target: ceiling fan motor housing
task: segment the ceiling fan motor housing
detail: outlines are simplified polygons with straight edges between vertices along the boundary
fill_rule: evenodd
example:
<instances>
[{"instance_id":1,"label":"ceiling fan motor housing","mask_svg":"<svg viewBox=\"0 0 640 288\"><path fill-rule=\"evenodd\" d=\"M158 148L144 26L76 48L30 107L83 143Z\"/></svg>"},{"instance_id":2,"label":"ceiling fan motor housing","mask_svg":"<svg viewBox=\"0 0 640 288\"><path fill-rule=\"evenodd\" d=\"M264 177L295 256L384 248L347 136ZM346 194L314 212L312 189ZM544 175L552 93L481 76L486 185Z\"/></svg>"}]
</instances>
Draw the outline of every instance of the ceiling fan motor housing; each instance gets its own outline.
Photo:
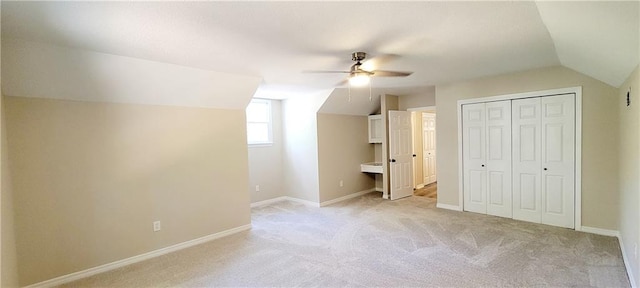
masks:
<instances>
[{"instance_id":1,"label":"ceiling fan motor housing","mask_svg":"<svg viewBox=\"0 0 640 288\"><path fill-rule=\"evenodd\" d=\"M364 52L353 52L352 55L352 60L355 61L359 62L365 59L366 57L366 53Z\"/></svg>"}]
</instances>

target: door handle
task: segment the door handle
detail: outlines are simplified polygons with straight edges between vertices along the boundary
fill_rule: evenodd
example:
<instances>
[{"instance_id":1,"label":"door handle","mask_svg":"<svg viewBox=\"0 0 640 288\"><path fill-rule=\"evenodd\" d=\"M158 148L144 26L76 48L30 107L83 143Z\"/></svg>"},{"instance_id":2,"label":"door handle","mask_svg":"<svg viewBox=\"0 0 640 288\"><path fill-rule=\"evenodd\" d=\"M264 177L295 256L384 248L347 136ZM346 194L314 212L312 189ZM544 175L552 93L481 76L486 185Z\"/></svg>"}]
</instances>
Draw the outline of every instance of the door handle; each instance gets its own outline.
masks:
<instances>
[{"instance_id":1,"label":"door handle","mask_svg":"<svg viewBox=\"0 0 640 288\"><path fill-rule=\"evenodd\" d=\"M391 159L388 161L392 162L396 162L396 160L395 159Z\"/></svg>"},{"instance_id":2,"label":"door handle","mask_svg":"<svg viewBox=\"0 0 640 288\"><path fill-rule=\"evenodd\" d=\"M484 163L483 165L482 163L481 167L485 167Z\"/></svg>"},{"instance_id":3,"label":"door handle","mask_svg":"<svg viewBox=\"0 0 640 288\"><path fill-rule=\"evenodd\" d=\"M544 172L545 171L549 170L547 168L543 168Z\"/></svg>"},{"instance_id":4,"label":"door handle","mask_svg":"<svg viewBox=\"0 0 640 288\"><path fill-rule=\"evenodd\" d=\"M416 154L413 154L412 157L416 157Z\"/></svg>"}]
</instances>

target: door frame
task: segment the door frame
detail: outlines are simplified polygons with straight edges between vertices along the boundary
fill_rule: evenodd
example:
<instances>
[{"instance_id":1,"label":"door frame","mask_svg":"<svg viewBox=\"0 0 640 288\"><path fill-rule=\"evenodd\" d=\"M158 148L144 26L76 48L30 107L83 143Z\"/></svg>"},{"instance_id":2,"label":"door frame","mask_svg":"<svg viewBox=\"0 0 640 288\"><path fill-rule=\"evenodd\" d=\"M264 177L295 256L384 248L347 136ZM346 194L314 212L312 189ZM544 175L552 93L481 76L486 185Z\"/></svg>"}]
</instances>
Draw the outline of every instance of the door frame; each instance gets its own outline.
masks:
<instances>
[{"instance_id":1,"label":"door frame","mask_svg":"<svg viewBox=\"0 0 640 288\"><path fill-rule=\"evenodd\" d=\"M464 207L463 198L463 158L462 140L463 136L462 125L462 105L484 102L488 102L538 97L552 96L564 94L575 94L575 173L574 224L574 228L577 232L582 230L581 221L581 203L582 189L581 182L582 168L581 164L582 160L582 86L564 88L502 95L461 100L457 100L458 137L458 207L438 203L438 207L462 211Z\"/></svg>"},{"instance_id":2,"label":"door frame","mask_svg":"<svg viewBox=\"0 0 640 288\"><path fill-rule=\"evenodd\" d=\"M417 112L421 113L424 112L437 114L436 106L422 106L424 107L419 107L407 108L406 111L411 112ZM414 159L414 164L413 181L415 182L415 161ZM412 136L414 137L418 137L415 135L415 128L414 130L412 126ZM436 164L436 178L438 173L438 168ZM413 184L416 189L418 184L419 183L414 183ZM415 144L415 140L413 138L412 140L412 144ZM436 124L436 134L437 132L437 122ZM415 147L413 147L415 153ZM436 156L437 158L437 153Z\"/></svg>"}]
</instances>

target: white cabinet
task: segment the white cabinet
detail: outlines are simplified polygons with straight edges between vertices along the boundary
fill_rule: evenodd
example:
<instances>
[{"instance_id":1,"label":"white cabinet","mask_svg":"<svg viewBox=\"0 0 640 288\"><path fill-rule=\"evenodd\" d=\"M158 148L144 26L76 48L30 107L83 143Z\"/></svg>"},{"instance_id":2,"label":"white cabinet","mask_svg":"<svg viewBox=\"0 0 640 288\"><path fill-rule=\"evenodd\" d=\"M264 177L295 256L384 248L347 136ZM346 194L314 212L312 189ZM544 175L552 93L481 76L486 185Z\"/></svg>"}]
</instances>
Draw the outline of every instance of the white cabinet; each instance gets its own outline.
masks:
<instances>
[{"instance_id":1,"label":"white cabinet","mask_svg":"<svg viewBox=\"0 0 640 288\"><path fill-rule=\"evenodd\" d=\"M368 116L368 127L369 143L382 143L382 142L384 135L384 127L382 117L382 115L372 115Z\"/></svg>"}]
</instances>

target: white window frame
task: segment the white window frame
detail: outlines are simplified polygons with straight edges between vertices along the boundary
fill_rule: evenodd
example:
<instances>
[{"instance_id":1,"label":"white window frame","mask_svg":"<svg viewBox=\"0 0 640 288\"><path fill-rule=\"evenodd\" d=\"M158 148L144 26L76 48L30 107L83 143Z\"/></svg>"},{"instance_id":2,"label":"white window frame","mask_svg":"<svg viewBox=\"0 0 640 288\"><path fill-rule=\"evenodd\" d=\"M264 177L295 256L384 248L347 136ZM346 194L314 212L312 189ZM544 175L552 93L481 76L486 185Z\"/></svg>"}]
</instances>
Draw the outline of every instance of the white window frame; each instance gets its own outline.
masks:
<instances>
[{"instance_id":1,"label":"white window frame","mask_svg":"<svg viewBox=\"0 0 640 288\"><path fill-rule=\"evenodd\" d=\"M255 98L248 104L257 103L266 104L268 108L268 118L267 122L249 122L248 117L246 117L247 133L247 142L248 146L271 146L273 143L272 114L272 109L271 100L267 99ZM248 131L248 123L267 123L268 131L268 140L260 142L250 142ZM245 112L246 114L246 109Z\"/></svg>"}]
</instances>

